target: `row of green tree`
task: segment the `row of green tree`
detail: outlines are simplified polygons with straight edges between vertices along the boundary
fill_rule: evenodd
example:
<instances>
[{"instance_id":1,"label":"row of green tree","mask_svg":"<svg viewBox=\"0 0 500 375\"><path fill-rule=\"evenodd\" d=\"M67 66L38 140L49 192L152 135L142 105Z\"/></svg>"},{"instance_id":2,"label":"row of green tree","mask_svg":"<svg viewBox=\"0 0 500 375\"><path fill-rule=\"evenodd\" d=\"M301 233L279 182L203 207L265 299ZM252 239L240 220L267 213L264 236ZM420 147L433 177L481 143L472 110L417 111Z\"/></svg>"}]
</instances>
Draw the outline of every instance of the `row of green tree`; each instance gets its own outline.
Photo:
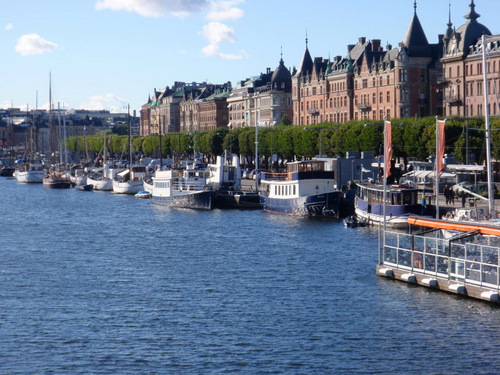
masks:
<instances>
[{"instance_id":1,"label":"row of green tree","mask_svg":"<svg viewBox=\"0 0 500 375\"><path fill-rule=\"evenodd\" d=\"M324 123L305 127L301 126L281 125L271 128L258 128L258 152L262 157L274 154L286 159L297 157L311 158L321 153L330 157L344 156L351 151L373 151L377 156L382 152L383 136L383 124L375 122L352 121L342 124ZM189 133L168 133L161 136L161 150L163 157L175 154L192 155L195 151L204 153L208 158L223 154L225 150L247 157L255 156L256 128L242 128L231 130L221 128L213 131ZM413 118L392 120L392 133L393 155L397 158L405 159L412 157L423 161L430 155L435 155L436 141L436 118L430 117L417 119ZM445 131L446 145L445 152L454 155L458 162L465 162L467 147L472 159L479 163L485 159L484 147L485 143L484 118L463 119L459 118L450 118L446 124ZM74 151L101 153L106 137L108 151L114 154L128 155L129 140L127 135L105 134L100 133L92 136L72 138L68 139L68 148ZM160 152L160 136L133 136L132 142L133 152L149 156L158 156ZM500 118L491 118L492 152L494 158L500 158L500 131Z\"/></svg>"}]
</instances>

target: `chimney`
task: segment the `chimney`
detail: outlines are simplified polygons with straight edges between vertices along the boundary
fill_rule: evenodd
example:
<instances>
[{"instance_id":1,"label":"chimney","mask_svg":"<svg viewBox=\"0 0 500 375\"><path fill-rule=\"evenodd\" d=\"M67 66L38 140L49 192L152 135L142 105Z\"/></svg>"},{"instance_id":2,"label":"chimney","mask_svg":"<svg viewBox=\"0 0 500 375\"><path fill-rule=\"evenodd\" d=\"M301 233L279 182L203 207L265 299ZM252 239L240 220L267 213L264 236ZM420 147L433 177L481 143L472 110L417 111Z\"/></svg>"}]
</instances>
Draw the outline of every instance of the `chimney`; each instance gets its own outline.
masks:
<instances>
[{"instance_id":1,"label":"chimney","mask_svg":"<svg viewBox=\"0 0 500 375\"><path fill-rule=\"evenodd\" d=\"M359 40L359 44L364 44L366 41L366 37L360 37Z\"/></svg>"},{"instance_id":2,"label":"chimney","mask_svg":"<svg viewBox=\"0 0 500 375\"><path fill-rule=\"evenodd\" d=\"M387 42L386 49L388 51L392 50L392 45L388 43Z\"/></svg>"},{"instance_id":3,"label":"chimney","mask_svg":"<svg viewBox=\"0 0 500 375\"><path fill-rule=\"evenodd\" d=\"M347 46L347 51L348 53L356 46L352 44L351 44Z\"/></svg>"},{"instance_id":4,"label":"chimney","mask_svg":"<svg viewBox=\"0 0 500 375\"><path fill-rule=\"evenodd\" d=\"M379 39L373 39L371 42L372 47L372 51L376 52L379 51L380 51L381 40Z\"/></svg>"}]
</instances>

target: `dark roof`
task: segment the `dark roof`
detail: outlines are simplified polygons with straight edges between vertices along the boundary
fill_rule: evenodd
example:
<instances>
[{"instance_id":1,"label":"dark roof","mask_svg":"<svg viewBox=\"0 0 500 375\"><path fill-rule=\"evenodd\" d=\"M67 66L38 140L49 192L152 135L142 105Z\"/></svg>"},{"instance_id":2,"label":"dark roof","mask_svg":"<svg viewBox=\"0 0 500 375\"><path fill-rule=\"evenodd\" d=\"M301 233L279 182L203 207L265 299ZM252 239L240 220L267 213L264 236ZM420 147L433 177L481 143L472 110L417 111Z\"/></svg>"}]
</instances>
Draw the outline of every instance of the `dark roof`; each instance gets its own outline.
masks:
<instances>
[{"instance_id":1,"label":"dark roof","mask_svg":"<svg viewBox=\"0 0 500 375\"><path fill-rule=\"evenodd\" d=\"M300 65L296 73L296 75L301 75L306 76L311 74L313 69L313 61L309 52L307 45Z\"/></svg>"},{"instance_id":2,"label":"dark roof","mask_svg":"<svg viewBox=\"0 0 500 375\"><path fill-rule=\"evenodd\" d=\"M419 57L420 56L428 56L430 50L428 41L422 26L417 15L415 10L414 16L411 21L405 37L402 43L406 46L409 56Z\"/></svg>"},{"instance_id":3,"label":"dark roof","mask_svg":"<svg viewBox=\"0 0 500 375\"><path fill-rule=\"evenodd\" d=\"M473 45L480 39L482 35L492 35L489 29L485 26L476 21L480 16L475 10L474 0L471 0L469 12L463 17L468 20L464 25L460 26L452 35L446 52L447 55L463 56L467 55L470 48Z\"/></svg>"},{"instance_id":4,"label":"dark roof","mask_svg":"<svg viewBox=\"0 0 500 375\"><path fill-rule=\"evenodd\" d=\"M273 90L280 91L291 92L291 74L288 68L285 67L283 59L281 57L279 66L273 73L271 79L271 86Z\"/></svg>"}]
</instances>

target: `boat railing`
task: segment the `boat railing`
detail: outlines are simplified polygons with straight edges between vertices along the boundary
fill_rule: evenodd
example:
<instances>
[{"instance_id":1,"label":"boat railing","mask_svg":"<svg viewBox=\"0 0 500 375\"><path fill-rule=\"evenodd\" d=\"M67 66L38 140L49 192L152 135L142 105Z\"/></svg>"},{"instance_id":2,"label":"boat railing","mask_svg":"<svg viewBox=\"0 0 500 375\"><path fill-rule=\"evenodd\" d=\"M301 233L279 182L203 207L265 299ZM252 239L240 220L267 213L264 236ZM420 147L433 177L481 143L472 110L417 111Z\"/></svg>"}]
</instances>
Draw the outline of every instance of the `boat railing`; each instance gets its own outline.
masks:
<instances>
[{"instance_id":1,"label":"boat railing","mask_svg":"<svg viewBox=\"0 0 500 375\"><path fill-rule=\"evenodd\" d=\"M185 191L195 191L206 190L210 190L209 186L205 185L204 181L195 181L191 182L181 181L174 181L172 185L174 190Z\"/></svg>"},{"instance_id":2,"label":"boat railing","mask_svg":"<svg viewBox=\"0 0 500 375\"><path fill-rule=\"evenodd\" d=\"M488 236L482 236L475 233L469 233L469 237L464 239L463 235L456 240L434 236L410 234L400 232L386 231L385 236L385 242L381 254L381 261L384 265L414 273L437 277L466 284L471 284L500 291L500 280L499 253L500 247L496 244L490 244Z\"/></svg>"},{"instance_id":3,"label":"boat railing","mask_svg":"<svg viewBox=\"0 0 500 375\"><path fill-rule=\"evenodd\" d=\"M280 181L286 181L290 179L290 177L291 173L285 172L277 173L279 172L261 172L261 180Z\"/></svg>"}]
</instances>

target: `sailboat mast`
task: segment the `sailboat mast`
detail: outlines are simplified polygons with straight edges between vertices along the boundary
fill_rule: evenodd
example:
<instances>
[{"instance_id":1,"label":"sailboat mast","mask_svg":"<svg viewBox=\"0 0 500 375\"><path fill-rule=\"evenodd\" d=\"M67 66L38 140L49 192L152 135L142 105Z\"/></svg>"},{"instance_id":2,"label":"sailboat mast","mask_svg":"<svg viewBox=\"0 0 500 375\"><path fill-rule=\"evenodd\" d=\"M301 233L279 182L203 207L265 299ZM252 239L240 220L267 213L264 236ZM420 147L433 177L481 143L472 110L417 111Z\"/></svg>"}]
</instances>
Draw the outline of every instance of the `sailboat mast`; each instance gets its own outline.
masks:
<instances>
[{"instance_id":1,"label":"sailboat mast","mask_svg":"<svg viewBox=\"0 0 500 375\"><path fill-rule=\"evenodd\" d=\"M494 195L492 172L491 163L491 141L490 143L491 136L491 132L489 118L488 94L487 75L486 47L486 41L484 33L482 36L482 48L483 76L484 98L485 117L486 135L486 159L487 175L488 189L489 207L490 217L495 218Z\"/></svg>"},{"instance_id":2,"label":"sailboat mast","mask_svg":"<svg viewBox=\"0 0 500 375\"><path fill-rule=\"evenodd\" d=\"M132 130L131 123L130 110L130 106L128 103L128 109L129 135L129 168L131 172L132 170Z\"/></svg>"}]
</instances>

